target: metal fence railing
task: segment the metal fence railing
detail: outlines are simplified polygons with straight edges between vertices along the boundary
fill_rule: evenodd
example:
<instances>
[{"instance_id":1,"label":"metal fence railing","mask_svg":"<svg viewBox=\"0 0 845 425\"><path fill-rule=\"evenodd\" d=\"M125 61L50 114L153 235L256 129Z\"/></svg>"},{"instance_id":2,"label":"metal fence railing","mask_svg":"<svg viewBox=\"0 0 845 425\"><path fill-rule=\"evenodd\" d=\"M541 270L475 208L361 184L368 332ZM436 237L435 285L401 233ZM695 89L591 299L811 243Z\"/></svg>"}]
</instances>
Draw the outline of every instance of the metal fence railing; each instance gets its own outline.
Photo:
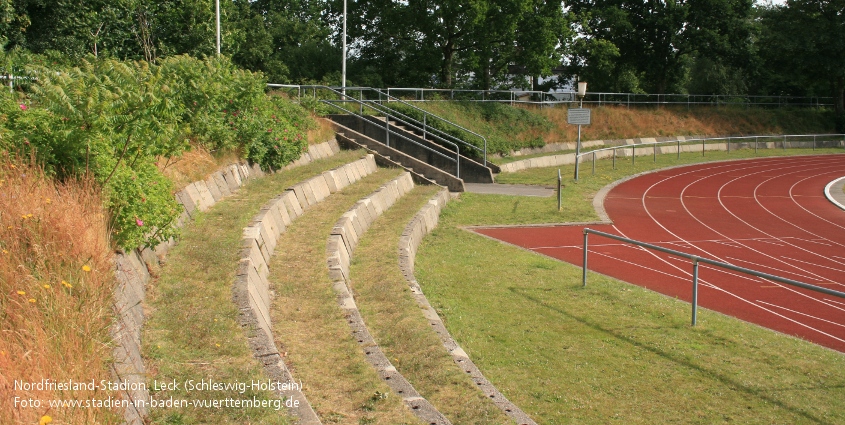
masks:
<instances>
[{"instance_id":1,"label":"metal fence railing","mask_svg":"<svg viewBox=\"0 0 845 425\"><path fill-rule=\"evenodd\" d=\"M588 235L592 234L641 247L692 260L692 305L691 322L692 326L696 326L697 316L699 269L699 262L718 267L788 285L794 286L837 297L845 298L845 293L761 272L710 259L682 252L643 242L630 239L607 233L586 228L584 229L583 250L582 285L586 288L588 264Z\"/></svg>"},{"instance_id":2,"label":"metal fence railing","mask_svg":"<svg viewBox=\"0 0 845 425\"><path fill-rule=\"evenodd\" d=\"M705 155L707 143L725 143L727 152L731 151L732 144L749 147L753 144L756 155L760 143L772 143L775 147L779 142L782 149L786 149L788 144L798 148L804 145L815 150L820 142L836 142L837 146L845 146L845 134L810 134L806 135L767 135L745 136L731 136L700 138L662 142L656 142L617 146L595 149L577 154L575 158L575 180L579 178L580 163L585 156L592 156L592 173L595 174L596 160L602 152L612 151L612 155L601 155L603 157L612 156L613 168L616 169L617 151L622 150L630 150L632 163L636 163L636 155L637 149L644 150L652 150L655 163L660 146L676 145L676 153L679 159L682 151L682 145L694 145L701 144L701 155Z\"/></svg>"},{"instance_id":3,"label":"metal fence railing","mask_svg":"<svg viewBox=\"0 0 845 425\"><path fill-rule=\"evenodd\" d=\"M632 106L654 105L703 106L748 106L771 107L833 107L833 97L805 97L799 96L725 95L667 94L624 93L604 92L587 92L583 100L584 104L601 106L605 105ZM459 89L405 88L387 88L385 92L407 100L421 102L454 100L484 102L495 102L515 104L526 104L548 106L578 102L577 93L573 90L549 92L522 90L481 90Z\"/></svg>"}]
</instances>

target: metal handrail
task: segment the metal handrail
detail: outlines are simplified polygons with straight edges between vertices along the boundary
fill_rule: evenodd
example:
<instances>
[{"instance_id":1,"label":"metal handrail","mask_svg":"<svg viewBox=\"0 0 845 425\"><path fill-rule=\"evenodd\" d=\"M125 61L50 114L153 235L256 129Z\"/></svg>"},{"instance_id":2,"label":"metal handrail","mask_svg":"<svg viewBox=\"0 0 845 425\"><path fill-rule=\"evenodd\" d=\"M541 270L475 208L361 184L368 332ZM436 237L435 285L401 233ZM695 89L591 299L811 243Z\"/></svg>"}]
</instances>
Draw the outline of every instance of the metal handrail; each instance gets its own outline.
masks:
<instances>
[{"instance_id":1,"label":"metal handrail","mask_svg":"<svg viewBox=\"0 0 845 425\"><path fill-rule=\"evenodd\" d=\"M302 96L303 90L313 89L315 98L317 89L327 89L343 97L342 102L352 101L362 105L362 111L364 103L378 103L391 111L394 116L399 115L405 118L404 122L411 126L410 121L423 126L421 130L425 134L432 131L441 136L439 139L450 144L452 143L444 139L444 137L465 145L483 154L483 165L487 167L487 155L488 141L483 135L468 129L442 117L436 115L424 110L401 99L395 97L378 89L369 87L345 87L345 90L354 91L359 91L361 99L357 99L345 93L341 93L332 87L316 85L298 85L276 84L267 84L268 87L283 88L293 88L297 89L298 98ZM483 141L484 149L480 148L457 137L447 133L434 127L429 127L426 121L428 116L435 118L463 131L478 137ZM398 102L421 112L424 114L424 123L409 116L384 105L382 95L386 98L388 102L393 101ZM363 91L371 91L377 93L379 97L379 101L371 100L363 100Z\"/></svg>"},{"instance_id":2,"label":"metal handrail","mask_svg":"<svg viewBox=\"0 0 845 425\"><path fill-rule=\"evenodd\" d=\"M444 122L454 127L481 138L484 143L483 151L478 147L433 127L431 128L442 134L469 146L472 148L483 152L483 156L484 166L487 167L487 149L488 143L486 138L480 134L468 129L442 117L433 114L403 100L390 95L389 93L385 93L378 89L370 89L379 94L387 97L388 101L395 101L410 107L423 113L424 117L431 116ZM428 126L423 122L424 129ZM387 106L387 108L395 112L395 111ZM420 121L414 120L418 123Z\"/></svg>"},{"instance_id":3,"label":"metal handrail","mask_svg":"<svg viewBox=\"0 0 845 425\"><path fill-rule=\"evenodd\" d=\"M595 230L584 228L583 258L582 273L582 286L586 288L588 263L588 237L591 233L644 248L652 249L672 255L692 260L693 266L692 319L692 326L696 326L697 310L698 270L698 263L703 263L773 281L814 291L841 298L845 298L845 293L814 285L761 272L698 256L619 236Z\"/></svg>"},{"instance_id":4,"label":"metal handrail","mask_svg":"<svg viewBox=\"0 0 845 425\"><path fill-rule=\"evenodd\" d=\"M711 141L722 140L727 142L727 151L730 152L730 142L737 140L755 140L755 153L758 149L759 139L776 139L782 143L782 149L786 149L786 144L789 138L806 138L813 137L813 150L816 146L817 138L842 137L845 142L845 134L835 134L776 135L733 136L694 138L683 140L644 143L620 146L614 146L587 151L576 155L575 160L575 178L577 181L579 174L579 167L582 157L592 154L594 163L593 172L595 174L595 166L596 154L599 152L613 150L614 154L613 158L615 166L615 152L620 149L632 149L632 161L636 160L635 151L637 147L652 147L656 159L658 145L676 144L678 147L677 154L680 158L680 144L702 143L702 155L704 154L706 142Z\"/></svg>"},{"instance_id":5,"label":"metal handrail","mask_svg":"<svg viewBox=\"0 0 845 425\"><path fill-rule=\"evenodd\" d=\"M395 120L397 118L385 113L385 120L386 141L385 145L389 147L390 133L433 153L456 163L456 172L455 177L460 178L460 152L457 144L444 140L445 143L449 143L455 147L455 153L456 157L454 159L438 151L419 143L400 133L390 130L390 118ZM317 88L327 90L350 100L343 100L343 102L349 102L358 103L362 108L368 105L363 101L359 100L335 90L327 86L305 86L308 88ZM323 99L321 102L341 110L347 113L350 113L359 118L366 119L363 115L354 112L340 106L327 99Z\"/></svg>"},{"instance_id":6,"label":"metal handrail","mask_svg":"<svg viewBox=\"0 0 845 425\"><path fill-rule=\"evenodd\" d=\"M398 111L385 107L384 105L372 100L365 100L364 102L369 105L372 109L385 115L392 114L395 121L402 124L410 127L415 130L422 131L424 140L429 132L427 134L425 126L421 128L415 124L425 125L424 124ZM455 143L444 138L437 134L431 134L431 136L443 142L456 146ZM479 150L479 148L466 142L451 136L452 138L473 148ZM447 133L446 136L450 136Z\"/></svg>"}]
</instances>

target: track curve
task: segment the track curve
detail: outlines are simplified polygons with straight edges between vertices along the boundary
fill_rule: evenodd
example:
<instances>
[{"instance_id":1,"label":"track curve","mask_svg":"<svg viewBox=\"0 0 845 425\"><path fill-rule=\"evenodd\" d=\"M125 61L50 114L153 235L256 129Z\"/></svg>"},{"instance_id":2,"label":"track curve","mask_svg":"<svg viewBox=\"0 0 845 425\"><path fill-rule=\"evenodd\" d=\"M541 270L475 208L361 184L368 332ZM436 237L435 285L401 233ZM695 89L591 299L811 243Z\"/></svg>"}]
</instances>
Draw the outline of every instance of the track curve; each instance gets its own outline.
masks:
<instances>
[{"instance_id":1,"label":"track curve","mask_svg":"<svg viewBox=\"0 0 845 425\"><path fill-rule=\"evenodd\" d=\"M824 189L828 182L845 175L845 155L816 156L758 159L702 164L657 171L618 184L605 196L604 207L613 223L586 227L838 291L845 292L845 213L826 199ZM699 305L840 351L845 353L845 299L834 297L702 265L700 271ZM692 267L690 261L593 236L590 245L590 269L681 299L690 301ZM474 228L476 232L581 266L583 224L544 227Z\"/></svg>"}]
</instances>

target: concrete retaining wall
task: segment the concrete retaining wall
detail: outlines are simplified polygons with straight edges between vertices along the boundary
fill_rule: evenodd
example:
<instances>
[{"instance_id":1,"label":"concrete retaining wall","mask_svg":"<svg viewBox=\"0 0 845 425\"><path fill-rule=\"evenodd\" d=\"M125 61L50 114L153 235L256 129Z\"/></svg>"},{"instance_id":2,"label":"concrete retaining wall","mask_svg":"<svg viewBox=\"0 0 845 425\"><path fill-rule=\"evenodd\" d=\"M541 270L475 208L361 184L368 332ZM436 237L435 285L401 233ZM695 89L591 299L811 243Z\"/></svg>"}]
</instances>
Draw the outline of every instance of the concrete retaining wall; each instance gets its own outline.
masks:
<instances>
[{"instance_id":1,"label":"concrete retaining wall","mask_svg":"<svg viewBox=\"0 0 845 425\"><path fill-rule=\"evenodd\" d=\"M295 185L265 204L244 230L238 270L233 287L233 299L240 311L239 322L250 330L248 340L255 356L263 363L270 378L280 382L295 382L290 372L286 367L277 347L274 342L270 312L271 308L271 296L268 278L270 271L269 266L279 238L289 225L311 207L322 201L330 195L376 171L377 167L373 154L361 159L326 172ZM301 424L319 424L320 420L300 390L281 391L281 396L299 400L299 409L293 409L294 415L298 417Z\"/></svg>"},{"instance_id":2,"label":"concrete retaining wall","mask_svg":"<svg viewBox=\"0 0 845 425\"><path fill-rule=\"evenodd\" d=\"M450 334L437 313L426 298L414 276L415 258L419 246L423 238L437 226L441 210L451 198L448 191L444 190L439 192L424 205L405 228L399 242L399 265L407 281L413 297L434 330L440 337L444 346L458 366L469 375L478 388L498 407L518 424L537 424L528 415L510 401L487 380Z\"/></svg>"},{"instance_id":3,"label":"concrete retaining wall","mask_svg":"<svg viewBox=\"0 0 845 425\"><path fill-rule=\"evenodd\" d=\"M516 161L500 165L501 172L515 172L526 169L558 166L575 164L575 153L567 153L568 154L551 155ZM658 141L653 138L644 138L642 139L625 139L615 151L617 157L625 157L630 158L633 154L632 148L636 147L636 156L653 156L655 147L649 144ZM743 149L769 149L812 148L813 141L802 141L786 142L784 147L784 142L760 142L756 144L752 142L730 142L730 150ZM656 146L658 154L678 154L678 145L666 144ZM729 148L727 143L708 143L703 146L703 151L725 151ZM700 143L680 145L680 152L702 152L702 146ZM614 149L596 152L596 159L612 158ZM605 144L607 141L595 141L581 144L585 147L595 146ZM830 143L826 142L823 145L820 141L818 147L840 146L841 142ZM581 165L592 161L592 155L584 155L581 160ZM674 139L681 142L693 138L680 136Z\"/></svg>"},{"instance_id":4,"label":"concrete retaining wall","mask_svg":"<svg viewBox=\"0 0 845 425\"><path fill-rule=\"evenodd\" d=\"M153 248L137 249L127 252L118 252L114 258L117 285L114 294L114 307L116 318L112 331L113 337L116 344L112 369L116 382L146 383L146 372L141 352L141 332L144 320L143 303L145 296L145 287L150 278L149 266L156 264L176 242L172 239ZM176 193L176 200L183 206L184 210L177 223L180 227L184 225L199 211L205 211L219 201L235 192L247 181L265 175L257 165L250 166L245 163L236 163L228 166L214 173L205 180L192 183ZM310 145L307 151L299 159L285 167L285 169L296 167L321 158L329 157L340 151L338 143L333 140L317 145ZM124 411L124 419L128 425L144 425L147 413L146 408L129 406ZM145 391L131 391L121 394L128 400L149 400L149 393Z\"/></svg>"},{"instance_id":5,"label":"concrete retaining wall","mask_svg":"<svg viewBox=\"0 0 845 425\"><path fill-rule=\"evenodd\" d=\"M381 350L367 328L360 314L348 283L350 263L358 242L376 218L393 205L396 201L415 187L410 173L406 172L389 182L367 197L358 202L337 221L329 237L327 245L327 264L339 305L344 309L353 335L361 346L368 361L376 370L379 375L393 391L403 399L403 403L419 418L427 424L447 425L451 422L444 416L429 402L418 393L409 381L400 374ZM448 189L444 189L442 193L448 193Z\"/></svg>"}]
</instances>

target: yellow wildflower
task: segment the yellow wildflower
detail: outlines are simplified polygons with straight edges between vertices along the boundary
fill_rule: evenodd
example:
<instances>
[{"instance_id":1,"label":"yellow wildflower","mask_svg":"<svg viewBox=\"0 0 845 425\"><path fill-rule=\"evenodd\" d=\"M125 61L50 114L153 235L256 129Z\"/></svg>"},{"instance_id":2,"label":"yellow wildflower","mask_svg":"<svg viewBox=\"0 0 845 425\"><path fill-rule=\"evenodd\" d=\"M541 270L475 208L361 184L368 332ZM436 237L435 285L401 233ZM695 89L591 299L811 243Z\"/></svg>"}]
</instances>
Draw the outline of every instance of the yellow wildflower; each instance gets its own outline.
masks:
<instances>
[{"instance_id":1,"label":"yellow wildflower","mask_svg":"<svg viewBox=\"0 0 845 425\"><path fill-rule=\"evenodd\" d=\"M4 249L2 251L3 254L8 254L9 252L8 250Z\"/></svg>"},{"instance_id":2,"label":"yellow wildflower","mask_svg":"<svg viewBox=\"0 0 845 425\"><path fill-rule=\"evenodd\" d=\"M18 289L17 294L22 295L26 295L26 292L24 291L19 290Z\"/></svg>"},{"instance_id":3,"label":"yellow wildflower","mask_svg":"<svg viewBox=\"0 0 845 425\"><path fill-rule=\"evenodd\" d=\"M62 279L61 284L64 286L70 289L72 288L72 285L69 283L63 280Z\"/></svg>"},{"instance_id":4,"label":"yellow wildflower","mask_svg":"<svg viewBox=\"0 0 845 425\"><path fill-rule=\"evenodd\" d=\"M46 198L45 201L46 204L51 204L51 200L50 198Z\"/></svg>"},{"instance_id":5,"label":"yellow wildflower","mask_svg":"<svg viewBox=\"0 0 845 425\"><path fill-rule=\"evenodd\" d=\"M36 303L36 300L34 298L30 298L28 301L31 303Z\"/></svg>"},{"instance_id":6,"label":"yellow wildflower","mask_svg":"<svg viewBox=\"0 0 845 425\"><path fill-rule=\"evenodd\" d=\"M91 267L87 265L84 265L82 268L83 271L85 272L89 272L91 271Z\"/></svg>"},{"instance_id":7,"label":"yellow wildflower","mask_svg":"<svg viewBox=\"0 0 845 425\"><path fill-rule=\"evenodd\" d=\"M49 289L52 287L48 284L44 284L43 286L45 289Z\"/></svg>"},{"instance_id":8,"label":"yellow wildflower","mask_svg":"<svg viewBox=\"0 0 845 425\"><path fill-rule=\"evenodd\" d=\"M50 416L46 415L43 415L39 421L39 425L46 425L51 423L52 422L52 418Z\"/></svg>"}]
</instances>

